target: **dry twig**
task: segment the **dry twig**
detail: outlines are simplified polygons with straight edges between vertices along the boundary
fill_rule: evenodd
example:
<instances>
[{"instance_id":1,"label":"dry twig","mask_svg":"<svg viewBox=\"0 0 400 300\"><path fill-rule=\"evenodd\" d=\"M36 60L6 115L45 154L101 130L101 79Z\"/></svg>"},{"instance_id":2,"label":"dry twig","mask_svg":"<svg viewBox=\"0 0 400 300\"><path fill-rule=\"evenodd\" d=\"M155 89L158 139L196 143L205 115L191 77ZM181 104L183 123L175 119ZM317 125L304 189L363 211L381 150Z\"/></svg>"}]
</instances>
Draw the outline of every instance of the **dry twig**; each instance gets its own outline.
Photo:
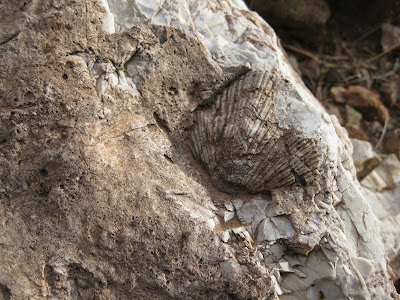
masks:
<instances>
[{"instance_id":1,"label":"dry twig","mask_svg":"<svg viewBox=\"0 0 400 300\"><path fill-rule=\"evenodd\" d=\"M375 56L369 59L362 62L362 64L368 64L384 56L394 50L400 47L400 42L398 42L398 43L394 45L386 50Z\"/></svg>"},{"instance_id":2,"label":"dry twig","mask_svg":"<svg viewBox=\"0 0 400 300\"><path fill-rule=\"evenodd\" d=\"M361 67L369 69L375 69L375 67L368 64L373 62L394 50L400 47L400 42L393 46L369 59L363 61L359 63L347 64L338 64L329 62L322 60L316 55L306 50L302 49L286 44L282 44L284 48L289 50L303 55L308 57L329 68L348 69L357 69ZM343 56L344 60L349 60L349 57ZM339 56L334 58L336 60L340 60L339 57L341 58L343 57ZM326 58L330 56L322 56Z\"/></svg>"},{"instance_id":3,"label":"dry twig","mask_svg":"<svg viewBox=\"0 0 400 300\"><path fill-rule=\"evenodd\" d=\"M254 1L256 0L251 0L249 4L249 8L250 10L254 10Z\"/></svg>"},{"instance_id":4,"label":"dry twig","mask_svg":"<svg viewBox=\"0 0 400 300\"><path fill-rule=\"evenodd\" d=\"M381 25L380 24L378 25L373 28L369 30L365 33L355 40L354 40L353 44L355 45L356 44L370 35L374 33L379 29L381 28Z\"/></svg>"}]
</instances>

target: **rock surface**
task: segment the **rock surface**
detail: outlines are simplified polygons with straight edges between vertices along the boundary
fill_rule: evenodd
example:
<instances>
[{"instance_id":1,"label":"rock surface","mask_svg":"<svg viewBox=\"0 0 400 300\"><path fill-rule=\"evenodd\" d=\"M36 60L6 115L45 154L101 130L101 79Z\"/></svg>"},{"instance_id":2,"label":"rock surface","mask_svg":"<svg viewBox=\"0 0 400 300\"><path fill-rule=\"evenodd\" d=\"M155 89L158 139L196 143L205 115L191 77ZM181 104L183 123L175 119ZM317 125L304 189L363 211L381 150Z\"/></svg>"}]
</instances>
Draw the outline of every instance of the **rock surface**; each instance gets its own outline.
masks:
<instances>
[{"instance_id":1,"label":"rock surface","mask_svg":"<svg viewBox=\"0 0 400 300\"><path fill-rule=\"evenodd\" d=\"M242 1L194 0L153 1L93 0L82 1L34 0L29 2L7 1L0 2L1 29L0 34L0 123L0 298L9 299L171 299L347 299L388 299L397 297L387 259L395 261L399 251L397 198L399 181L399 162L390 155L358 182L352 156L352 144L334 116L330 117L293 71L272 29L256 14L248 10ZM252 190L228 181L228 189L217 184L210 169L190 149L190 135L199 123L198 112L214 105L221 94L250 74L261 70L279 74L271 78L283 87L271 97L271 135L279 131L281 137L295 129L303 139L313 139L318 158L318 180L307 180L291 170L294 179L283 185ZM358 149L357 169L374 156L370 149ZM230 168L222 164L218 172L229 177ZM240 130L236 140L248 138ZM256 124L257 115L249 118Z\"/></svg>"}]
</instances>

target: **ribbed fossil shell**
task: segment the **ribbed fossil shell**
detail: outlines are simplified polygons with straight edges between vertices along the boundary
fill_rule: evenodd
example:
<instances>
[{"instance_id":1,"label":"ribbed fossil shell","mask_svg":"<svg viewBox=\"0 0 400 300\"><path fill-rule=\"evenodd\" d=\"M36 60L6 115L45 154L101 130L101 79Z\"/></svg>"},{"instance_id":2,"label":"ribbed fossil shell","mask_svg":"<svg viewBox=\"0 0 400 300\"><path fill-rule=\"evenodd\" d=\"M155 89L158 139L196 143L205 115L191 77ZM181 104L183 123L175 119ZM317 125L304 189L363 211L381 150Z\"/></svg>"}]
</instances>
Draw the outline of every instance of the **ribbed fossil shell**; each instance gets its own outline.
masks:
<instances>
[{"instance_id":1,"label":"ribbed fossil shell","mask_svg":"<svg viewBox=\"0 0 400 300\"><path fill-rule=\"evenodd\" d=\"M322 156L314 140L302 137L301 133L293 129L280 129L277 125L274 118L274 95L280 91L284 82L276 73L269 71L250 71L246 75L235 81L221 93L211 107L203 109L197 111L197 121L191 133L191 148L196 158L203 163L220 189L243 188L255 193L275 189L280 187L297 183L304 185L312 183L319 177L319 167L321 163Z\"/></svg>"}]
</instances>

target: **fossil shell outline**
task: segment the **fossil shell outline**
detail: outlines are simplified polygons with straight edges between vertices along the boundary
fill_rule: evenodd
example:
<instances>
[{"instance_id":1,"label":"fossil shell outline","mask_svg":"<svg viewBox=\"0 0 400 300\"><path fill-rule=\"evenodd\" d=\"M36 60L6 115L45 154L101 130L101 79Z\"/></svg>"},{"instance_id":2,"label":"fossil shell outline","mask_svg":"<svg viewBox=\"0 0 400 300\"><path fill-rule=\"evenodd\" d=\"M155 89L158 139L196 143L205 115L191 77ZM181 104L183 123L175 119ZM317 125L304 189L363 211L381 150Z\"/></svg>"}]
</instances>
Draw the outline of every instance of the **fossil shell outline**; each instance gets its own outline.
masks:
<instances>
[{"instance_id":1,"label":"fossil shell outline","mask_svg":"<svg viewBox=\"0 0 400 300\"><path fill-rule=\"evenodd\" d=\"M190 137L190 144L192 152L198 161L203 163L219 189L229 192L233 188L245 189L253 193L273 190L282 187L295 184L309 185L319 180L323 155L314 139L305 137L295 129L283 129L279 127L274 118L275 110L274 96L281 91L283 85L288 84L275 71L251 70L235 81L218 95L216 101L209 107L202 109L198 109L196 113L197 121L193 127Z\"/></svg>"}]
</instances>

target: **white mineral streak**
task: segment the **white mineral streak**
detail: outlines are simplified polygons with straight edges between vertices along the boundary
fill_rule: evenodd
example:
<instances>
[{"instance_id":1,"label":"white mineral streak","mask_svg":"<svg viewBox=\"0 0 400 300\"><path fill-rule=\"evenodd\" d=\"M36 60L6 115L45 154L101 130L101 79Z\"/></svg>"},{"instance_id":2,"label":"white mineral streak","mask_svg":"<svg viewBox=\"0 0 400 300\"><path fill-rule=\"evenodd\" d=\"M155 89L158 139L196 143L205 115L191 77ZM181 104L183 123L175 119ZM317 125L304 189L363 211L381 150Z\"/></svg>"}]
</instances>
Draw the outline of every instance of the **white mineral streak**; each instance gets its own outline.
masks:
<instances>
[{"instance_id":1,"label":"white mineral streak","mask_svg":"<svg viewBox=\"0 0 400 300\"><path fill-rule=\"evenodd\" d=\"M99 4L105 9L106 13L105 17L103 19L103 26L102 28L104 32L110 34L115 33L115 21L114 16L111 12L107 0L99 0Z\"/></svg>"},{"instance_id":2,"label":"white mineral streak","mask_svg":"<svg viewBox=\"0 0 400 300\"><path fill-rule=\"evenodd\" d=\"M135 1L119 0L99 0L106 12L103 22L104 33L120 33L128 30L136 24L165 25L173 27L198 40L204 47L209 60L216 69L228 73L230 68L243 66L252 70L277 71L283 80L281 90L274 97L274 122L279 130L297 130L303 137L315 140L323 157L318 184L298 189L287 187L272 192L272 197L260 195L247 200L236 199L220 208L219 214L225 224L237 222L230 228L218 229L218 217L216 211L185 198L175 199L198 223L205 223L216 233L227 248L241 240L256 245L258 263L269 271L277 294L282 299L389 299L393 289L388 275L386 253L393 256L399 251L399 238L394 229L400 226L398 197L400 186L400 173L399 162L392 156L387 157L374 171L358 183L351 157L352 146L345 133L334 117L330 118L318 102L304 86L290 66L273 30L256 14L249 11L241 0L209 0L205 1L185 0L139 0ZM97 91L102 96L111 85L137 94L136 85L147 71L149 62L134 60L127 64L125 71L117 70L111 66L95 65L91 68L93 77L97 80ZM220 264L221 274L227 278L248 270L233 256ZM371 149L361 150L357 148L354 152L358 161L364 161L374 156ZM381 227L389 238L388 246L382 243ZM206 162L214 154L210 152L203 155Z\"/></svg>"}]
</instances>

